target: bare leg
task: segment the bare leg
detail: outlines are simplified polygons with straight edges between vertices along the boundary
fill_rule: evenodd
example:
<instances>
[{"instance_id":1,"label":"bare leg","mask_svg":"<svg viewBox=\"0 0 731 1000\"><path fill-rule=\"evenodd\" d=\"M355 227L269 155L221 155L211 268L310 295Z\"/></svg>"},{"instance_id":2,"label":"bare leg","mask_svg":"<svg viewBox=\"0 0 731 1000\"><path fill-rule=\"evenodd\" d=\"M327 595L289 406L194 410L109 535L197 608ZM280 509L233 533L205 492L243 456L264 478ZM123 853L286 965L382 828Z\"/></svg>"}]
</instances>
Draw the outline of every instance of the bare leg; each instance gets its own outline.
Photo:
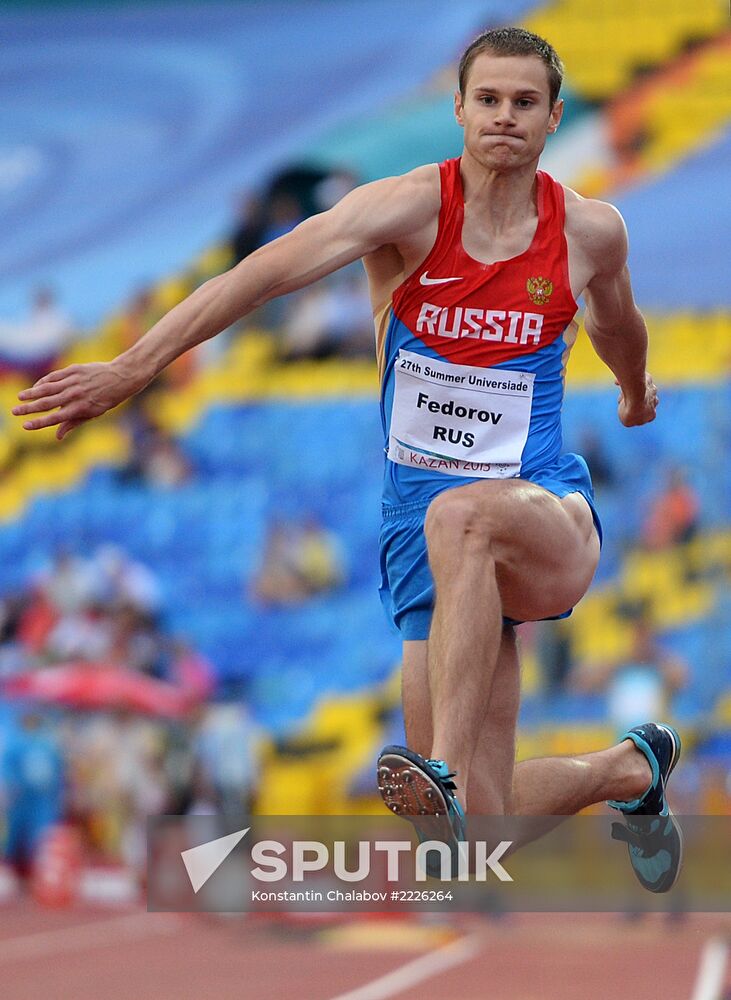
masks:
<instances>
[{"instance_id":1,"label":"bare leg","mask_svg":"<svg viewBox=\"0 0 731 1000\"><path fill-rule=\"evenodd\" d=\"M502 801L505 814L562 816L571 815L592 804L610 799L629 800L643 793L650 784L651 772L648 762L629 740L606 750L581 756L540 758L515 763L515 737L520 691L520 663L514 629L505 628L503 634L490 704L480 737L468 790L473 812L484 813L480 806Z\"/></svg>"},{"instance_id":2,"label":"bare leg","mask_svg":"<svg viewBox=\"0 0 731 1000\"><path fill-rule=\"evenodd\" d=\"M429 679L433 725L432 757L446 760L457 772L463 806L469 800L471 767L493 696L500 701L494 682L502 636L502 615L523 619L546 617L564 611L580 599L592 579L598 557L598 541L587 503L576 493L561 500L533 484L517 480L478 483L450 490L437 497L429 508L425 529L436 593L435 610L429 642ZM503 812L506 799L485 787L482 805L491 813Z\"/></svg>"},{"instance_id":3,"label":"bare leg","mask_svg":"<svg viewBox=\"0 0 731 1000\"><path fill-rule=\"evenodd\" d=\"M431 531L430 559L439 566L437 595L429 642L429 685L433 710L434 728L432 757L445 760L460 776L462 806L466 808L465 786L481 726L489 706L502 629L502 605L496 577L496 568L488 533L467 529L464 533ZM464 614L467 608L474 608L476 613Z\"/></svg>"},{"instance_id":4,"label":"bare leg","mask_svg":"<svg viewBox=\"0 0 731 1000\"><path fill-rule=\"evenodd\" d=\"M514 628L501 626L501 635L492 691L486 713L480 724L480 732L467 794L471 803L471 812L479 814L502 814L509 811L515 763L515 732L519 701L519 665ZM431 704L429 688L427 642L406 641L403 648L402 688L404 715L408 745L423 756L429 757L433 741ZM464 789L457 776L460 800L464 799Z\"/></svg>"},{"instance_id":5,"label":"bare leg","mask_svg":"<svg viewBox=\"0 0 731 1000\"><path fill-rule=\"evenodd\" d=\"M481 728L468 788L471 813L481 815L497 814L563 816L571 815L590 805L607 799L630 800L642 794L649 785L652 776L646 759L629 740L603 751L574 757L554 757L529 760L514 764L516 723L519 700L519 661L513 628L504 628L494 676L494 690ZM431 709L428 685L427 642L405 642L404 646L403 701L408 745L424 756L429 756L432 742Z\"/></svg>"},{"instance_id":6,"label":"bare leg","mask_svg":"<svg viewBox=\"0 0 731 1000\"><path fill-rule=\"evenodd\" d=\"M517 815L542 815L565 816L572 815L589 805L609 799L629 801L642 795L650 786L652 775L649 763L629 739L611 748L582 756L532 759L518 763L515 768L512 812Z\"/></svg>"}]
</instances>

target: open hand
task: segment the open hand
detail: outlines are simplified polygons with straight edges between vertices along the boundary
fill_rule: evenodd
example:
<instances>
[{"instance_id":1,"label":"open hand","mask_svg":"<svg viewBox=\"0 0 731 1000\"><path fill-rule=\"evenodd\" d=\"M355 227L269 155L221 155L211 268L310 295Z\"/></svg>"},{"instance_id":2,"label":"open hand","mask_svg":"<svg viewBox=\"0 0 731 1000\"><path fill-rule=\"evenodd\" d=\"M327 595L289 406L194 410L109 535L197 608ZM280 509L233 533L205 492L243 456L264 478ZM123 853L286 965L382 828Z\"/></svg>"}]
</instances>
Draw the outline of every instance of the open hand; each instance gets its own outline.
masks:
<instances>
[{"instance_id":1,"label":"open hand","mask_svg":"<svg viewBox=\"0 0 731 1000\"><path fill-rule=\"evenodd\" d=\"M27 430L36 430L51 426L57 426L56 436L59 441L68 433L86 421L99 416L131 396L142 387L120 371L114 362L73 365L45 375L30 388L19 393L18 398L23 402L13 408L12 413L18 417L41 413L46 415L25 421L23 427Z\"/></svg>"},{"instance_id":2,"label":"open hand","mask_svg":"<svg viewBox=\"0 0 731 1000\"><path fill-rule=\"evenodd\" d=\"M621 386L618 404L618 414L621 422L625 427L638 426L654 421L656 415L656 410L659 403L659 397L656 386L649 372L645 372L645 387L644 398L627 398ZM614 383L619 385L619 381Z\"/></svg>"}]
</instances>

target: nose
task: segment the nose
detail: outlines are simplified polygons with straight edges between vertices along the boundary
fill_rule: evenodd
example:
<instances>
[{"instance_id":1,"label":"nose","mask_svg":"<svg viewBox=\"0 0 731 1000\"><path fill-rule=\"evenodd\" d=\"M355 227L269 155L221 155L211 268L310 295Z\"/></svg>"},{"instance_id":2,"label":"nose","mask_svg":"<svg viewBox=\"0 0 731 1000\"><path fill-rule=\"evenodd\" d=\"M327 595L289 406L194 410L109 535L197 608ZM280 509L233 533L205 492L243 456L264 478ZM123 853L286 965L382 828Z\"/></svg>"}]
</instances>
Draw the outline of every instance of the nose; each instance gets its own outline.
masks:
<instances>
[{"instance_id":1,"label":"nose","mask_svg":"<svg viewBox=\"0 0 731 1000\"><path fill-rule=\"evenodd\" d=\"M509 125L515 124L514 110L511 101L506 98L496 105L494 110L495 114L495 123L502 127Z\"/></svg>"}]
</instances>

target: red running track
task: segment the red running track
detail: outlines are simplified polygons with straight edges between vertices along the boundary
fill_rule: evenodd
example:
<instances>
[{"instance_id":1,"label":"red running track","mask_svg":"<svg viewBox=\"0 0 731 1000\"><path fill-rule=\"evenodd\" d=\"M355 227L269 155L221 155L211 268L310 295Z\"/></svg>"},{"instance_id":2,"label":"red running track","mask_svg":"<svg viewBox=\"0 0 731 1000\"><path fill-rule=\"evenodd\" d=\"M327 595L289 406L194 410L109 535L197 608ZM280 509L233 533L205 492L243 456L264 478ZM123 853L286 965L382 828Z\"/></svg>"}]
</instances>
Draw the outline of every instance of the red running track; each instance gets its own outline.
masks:
<instances>
[{"instance_id":1,"label":"red running track","mask_svg":"<svg viewBox=\"0 0 731 1000\"><path fill-rule=\"evenodd\" d=\"M389 1000L482 1000L616 1000L653 995L668 1000L694 1000L702 957L709 940L731 937L731 917L724 915L693 915L674 922L655 916L631 923L615 915L521 915L497 921L470 917L456 923L419 925L409 921L363 921L330 928L253 923L243 918L207 918L143 912L47 911L25 901L0 909L0 996L5 1000L32 1000L49 997L73 1000L229 1000ZM731 976L726 968L726 989L731 989Z\"/></svg>"}]
</instances>

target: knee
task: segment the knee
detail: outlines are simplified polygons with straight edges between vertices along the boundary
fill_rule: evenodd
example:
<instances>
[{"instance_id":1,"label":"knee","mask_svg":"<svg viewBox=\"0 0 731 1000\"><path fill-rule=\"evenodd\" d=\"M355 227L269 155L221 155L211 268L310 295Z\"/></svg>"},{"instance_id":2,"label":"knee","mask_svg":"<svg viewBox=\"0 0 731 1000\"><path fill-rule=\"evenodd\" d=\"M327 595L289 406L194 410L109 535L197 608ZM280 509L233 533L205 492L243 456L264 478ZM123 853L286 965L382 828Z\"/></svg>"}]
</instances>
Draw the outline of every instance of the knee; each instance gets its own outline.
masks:
<instances>
[{"instance_id":1,"label":"knee","mask_svg":"<svg viewBox=\"0 0 731 1000\"><path fill-rule=\"evenodd\" d=\"M447 490L435 498L430 505L425 520L425 534L430 551L438 547L445 547L454 554L463 553L466 547L473 550L479 550L481 554L489 555L493 534L489 507L470 494L464 495L457 490Z\"/></svg>"}]
</instances>

